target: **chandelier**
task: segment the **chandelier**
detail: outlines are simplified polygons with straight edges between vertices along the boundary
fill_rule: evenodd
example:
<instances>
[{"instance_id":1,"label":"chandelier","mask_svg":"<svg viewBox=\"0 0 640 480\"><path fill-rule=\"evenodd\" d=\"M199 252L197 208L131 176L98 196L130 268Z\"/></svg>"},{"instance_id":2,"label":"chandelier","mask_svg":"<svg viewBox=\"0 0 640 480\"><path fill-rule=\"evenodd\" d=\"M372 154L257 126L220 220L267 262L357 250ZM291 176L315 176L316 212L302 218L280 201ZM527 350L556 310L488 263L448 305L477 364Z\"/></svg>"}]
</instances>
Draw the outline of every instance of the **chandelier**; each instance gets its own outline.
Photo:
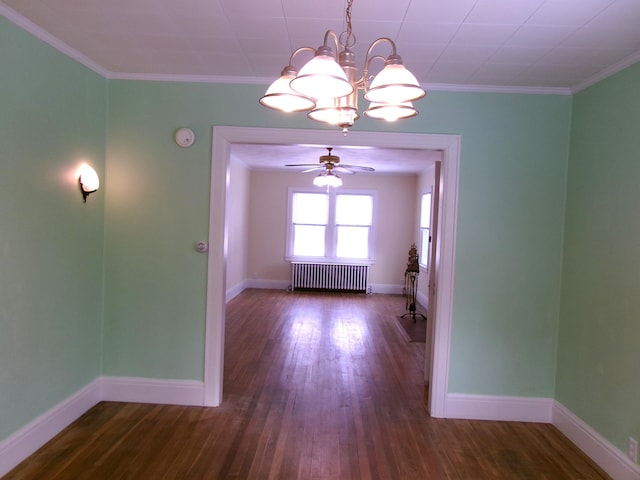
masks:
<instances>
[{"instance_id":1,"label":"chandelier","mask_svg":"<svg viewBox=\"0 0 640 480\"><path fill-rule=\"evenodd\" d=\"M323 45L315 49L308 47L300 47L291 54L288 65L282 70L281 76L270 85L260 102L263 106L284 112L308 111L307 116L313 120L341 127L345 135L358 117L358 91L363 89L365 98L370 104L364 115L370 118L393 121L418 115L412 102L425 96L426 92L421 88L415 76L405 68L392 40L386 37L379 38L372 42L367 51L362 76L358 76L354 52L350 49L357 43L352 31L351 14L353 0L348 0L346 11L346 30L338 37L331 29L325 33ZM313 52L314 56L298 72L293 65L295 57L303 52ZM383 43L390 44L391 53L386 57L371 54L376 46ZM375 76L369 76L370 65L375 60L384 60L384 68Z\"/></svg>"}]
</instances>

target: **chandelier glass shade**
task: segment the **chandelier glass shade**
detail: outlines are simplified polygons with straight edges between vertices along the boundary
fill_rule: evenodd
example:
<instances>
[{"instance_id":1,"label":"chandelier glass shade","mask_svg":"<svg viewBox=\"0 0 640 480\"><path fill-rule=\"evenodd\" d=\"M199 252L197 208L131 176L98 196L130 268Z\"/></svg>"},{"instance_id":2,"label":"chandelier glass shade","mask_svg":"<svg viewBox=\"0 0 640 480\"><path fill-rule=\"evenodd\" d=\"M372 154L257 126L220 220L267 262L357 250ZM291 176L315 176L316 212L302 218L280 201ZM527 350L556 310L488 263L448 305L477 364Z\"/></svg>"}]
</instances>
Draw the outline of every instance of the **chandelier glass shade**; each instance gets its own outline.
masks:
<instances>
[{"instance_id":1,"label":"chandelier glass shade","mask_svg":"<svg viewBox=\"0 0 640 480\"><path fill-rule=\"evenodd\" d=\"M283 71L278 79L271 84L264 96L260 99L260 103L266 107L273 108L286 112L294 112L305 111L315 107L315 103L312 99L298 93L291 89L290 82L296 77L297 73L292 67L288 66Z\"/></svg>"},{"instance_id":2,"label":"chandelier glass shade","mask_svg":"<svg viewBox=\"0 0 640 480\"><path fill-rule=\"evenodd\" d=\"M338 37L332 30L326 32L323 45L315 49L308 47L300 47L291 54L289 65L283 69L281 76L268 88L260 103L269 108L284 112L309 111L307 115L310 119L341 127L345 134L358 118L358 91L363 90L365 99L372 103L364 113L366 117L391 121L418 115L412 103L426 95L416 78L403 64L401 57L397 54L395 42L386 37L377 38L368 48L362 75L357 71L355 55L351 49L355 43L351 22L351 9L353 0L348 0L346 14L347 30ZM301 52L313 52L313 56L298 72L293 65L295 59ZM374 48L383 43L391 46L391 53L386 58L372 53ZM376 76L369 76L372 60L384 60L384 67Z\"/></svg>"},{"instance_id":3,"label":"chandelier glass shade","mask_svg":"<svg viewBox=\"0 0 640 480\"><path fill-rule=\"evenodd\" d=\"M417 111L413 106L411 102L406 102L395 104L376 103L372 102L371 103L368 110L363 113L369 118L387 120L385 121L392 122L399 119L408 118L415 116L419 113Z\"/></svg>"},{"instance_id":4,"label":"chandelier glass shade","mask_svg":"<svg viewBox=\"0 0 640 480\"><path fill-rule=\"evenodd\" d=\"M355 88L349 81L344 71L336 61L332 51L327 47L321 45L316 52L314 57L304 65L296 77L290 81L290 87L298 93L309 98L323 98L332 99L348 95L353 92Z\"/></svg>"},{"instance_id":5,"label":"chandelier glass shade","mask_svg":"<svg viewBox=\"0 0 640 480\"><path fill-rule=\"evenodd\" d=\"M315 108L306 115L311 119L333 125L353 124L359 117L356 107L342 102L342 98L337 99L321 99L317 101Z\"/></svg>"},{"instance_id":6,"label":"chandelier glass shade","mask_svg":"<svg viewBox=\"0 0 640 480\"><path fill-rule=\"evenodd\" d=\"M405 66L401 64L387 64L381 72L374 78L364 96L370 102L394 104L399 104L416 100L425 96L425 91L420 87L416 78Z\"/></svg>"}]
</instances>

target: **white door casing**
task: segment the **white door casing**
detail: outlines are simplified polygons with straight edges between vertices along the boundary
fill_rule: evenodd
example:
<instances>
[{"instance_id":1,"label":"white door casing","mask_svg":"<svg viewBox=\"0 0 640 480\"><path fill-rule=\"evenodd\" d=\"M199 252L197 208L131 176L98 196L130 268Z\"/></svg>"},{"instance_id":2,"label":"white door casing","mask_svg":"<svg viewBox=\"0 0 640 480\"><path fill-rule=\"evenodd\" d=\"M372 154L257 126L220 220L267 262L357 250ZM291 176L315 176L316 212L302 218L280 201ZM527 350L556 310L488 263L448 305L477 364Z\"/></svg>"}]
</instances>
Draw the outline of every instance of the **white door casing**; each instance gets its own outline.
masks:
<instances>
[{"instance_id":1,"label":"white door casing","mask_svg":"<svg viewBox=\"0 0 640 480\"><path fill-rule=\"evenodd\" d=\"M334 144L339 132L328 130L287 129L267 128L214 126L213 130L210 197L210 212L205 344L204 373L204 406L218 406L222 403L223 390L225 306L225 284L227 241L225 216L231 145L244 143L271 144ZM442 185L438 223L436 262L438 275L435 302L438 308L433 323L433 340L429 411L433 417L444 417L448 382L453 297L460 144L460 135L424 134L385 132L362 132L352 131L339 141L344 145L433 150L442 151L441 180Z\"/></svg>"}]
</instances>

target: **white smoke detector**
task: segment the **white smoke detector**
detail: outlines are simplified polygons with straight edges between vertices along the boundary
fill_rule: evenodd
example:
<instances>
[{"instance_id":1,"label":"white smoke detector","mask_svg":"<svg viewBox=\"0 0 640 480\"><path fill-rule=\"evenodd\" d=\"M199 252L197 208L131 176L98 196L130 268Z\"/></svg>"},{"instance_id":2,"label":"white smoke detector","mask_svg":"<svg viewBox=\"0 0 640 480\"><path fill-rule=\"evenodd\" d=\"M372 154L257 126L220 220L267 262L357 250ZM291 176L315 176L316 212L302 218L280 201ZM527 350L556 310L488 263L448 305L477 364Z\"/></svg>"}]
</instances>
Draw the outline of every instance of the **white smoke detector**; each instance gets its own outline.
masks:
<instances>
[{"instance_id":1,"label":"white smoke detector","mask_svg":"<svg viewBox=\"0 0 640 480\"><path fill-rule=\"evenodd\" d=\"M175 140L178 146L183 147L189 147L194 143L195 139L195 135L193 131L188 128L184 127L177 130L175 136Z\"/></svg>"}]
</instances>

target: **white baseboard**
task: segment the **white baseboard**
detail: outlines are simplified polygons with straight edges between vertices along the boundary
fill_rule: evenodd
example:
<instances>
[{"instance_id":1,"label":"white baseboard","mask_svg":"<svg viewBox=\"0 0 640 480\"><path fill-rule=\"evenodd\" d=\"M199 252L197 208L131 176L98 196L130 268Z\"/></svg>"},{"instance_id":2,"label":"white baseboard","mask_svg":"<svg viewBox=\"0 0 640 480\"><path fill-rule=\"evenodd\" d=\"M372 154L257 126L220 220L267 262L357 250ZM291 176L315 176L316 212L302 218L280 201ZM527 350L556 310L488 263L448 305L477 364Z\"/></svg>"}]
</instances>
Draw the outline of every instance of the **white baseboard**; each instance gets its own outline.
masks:
<instances>
[{"instance_id":1,"label":"white baseboard","mask_svg":"<svg viewBox=\"0 0 640 480\"><path fill-rule=\"evenodd\" d=\"M0 477L2 477L92 407L101 400L100 378L92 382L35 419L9 437L0 442Z\"/></svg>"},{"instance_id":2,"label":"white baseboard","mask_svg":"<svg viewBox=\"0 0 640 480\"><path fill-rule=\"evenodd\" d=\"M235 297L244 291L247 287L247 280L243 280L243 281L230 288L229 287L226 291L225 298L225 302L228 302Z\"/></svg>"},{"instance_id":3,"label":"white baseboard","mask_svg":"<svg viewBox=\"0 0 640 480\"><path fill-rule=\"evenodd\" d=\"M245 288L267 289L282 290L287 290L291 284L291 280L274 280L254 279L246 280L246 284Z\"/></svg>"},{"instance_id":4,"label":"white baseboard","mask_svg":"<svg viewBox=\"0 0 640 480\"><path fill-rule=\"evenodd\" d=\"M386 294L399 295L403 294L403 286L395 284L371 284L371 293Z\"/></svg>"},{"instance_id":5,"label":"white baseboard","mask_svg":"<svg viewBox=\"0 0 640 480\"><path fill-rule=\"evenodd\" d=\"M452 418L509 421L552 423L553 400L548 398L527 397L493 396L458 394L448 394L445 407L445 418Z\"/></svg>"},{"instance_id":6,"label":"white baseboard","mask_svg":"<svg viewBox=\"0 0 640 480\"><path fill-rule=\"evenodd\" d=\"M421 292L417 292L416 299L419 304L423 306L429 305L428 304L428 296Z\"/></svg>"},{"instance_id":7,"label":"white baseboard","mask_svg":"<svg viewBox=\"0 0 640 480\"><path fill-rule=\"evenodd\" d=\"M640 466L634 463L621 451L560 403L550 398L510 397L457 394L448 394L445 407L445 418L455 418L488 420L551 423L589 457L615 480L640 480Z\"/></svg>"},{"instance_id":8,"label":"white baseboard","mask_svg":"<svg viewBox=\"0 0 640 480\"><path fill-rule=\"evenodd\" d=\"M101 401L137 402L155 404L168 404L202 406L204 401L204 384L200 381L176 380L161 380L125 377L99 377L7 438L0 442L0 478L7 473L92 407Z\"/></svg>"},{"instance_id":9,"label":"white baseboard","mask_svg":"<svg viewBox=\"0 0 640 480\"><path fill-rule=\"evenodd\" d=\"M262 289L287 290L290 285L290 281L272 280L250 279L246 279L231 288L227 289L225 297L225 302L228 302L244 291L244 290L249 288Z\"/></svg>"},{"instance_id":10,"label":"white baseboard","mask_svg":"<svg viewBox=\"0 0 640 480\"><path fill-rule=\"evenodd\" d=\"M101 377L101 386L102 400L107 401L130 402L157 404L166 404L192 406L204 406L204 385L203 381L179 380L169 380L128 377Z\"/></svg>"},{"instance_id":11,"label":"white baseboard","mask_svg":"<svg viewBox=\"0 0 640 480\"><path fill-rule=\"evenodd\" d=\"M262 289L285 290L289 288L291 283L290 281L278 280L248 279L227 290L225 298L227 302L239 294L244 290L248 288ZM370 284L371 293L400 295L403 294L403 286L396 284Z\"/></svg>"},{"instance_id":12,"label":"white baseboard","mask_svg":"<svg viewBox=\"0 0 640 480\"><path fill-rule=\"evenodd\" d=\"M621 451L568 409L558 402L554 400L552 423L570 440L615 480L640 480L640 466L634 463Z\"/></svg>"},{"instance_id":13,"label":"white baseboard","mask_svg":"<svg viewBox=\"0 0 640 480\"><path fill-rule=\"evenodd\" d=\"M0 478L7 473L88 410L101 401L113 401L202 406L204 401L204 385L202 381L179 380L162 380L126 377L100 377L38 417L6 439L0 442ZM615 480L640 480L640 466L635 464L622 452L560 403L550 398L538 398L448 394L445 407L445 418L454 418L551 423Z\"/></svg>"}]
</instances>

